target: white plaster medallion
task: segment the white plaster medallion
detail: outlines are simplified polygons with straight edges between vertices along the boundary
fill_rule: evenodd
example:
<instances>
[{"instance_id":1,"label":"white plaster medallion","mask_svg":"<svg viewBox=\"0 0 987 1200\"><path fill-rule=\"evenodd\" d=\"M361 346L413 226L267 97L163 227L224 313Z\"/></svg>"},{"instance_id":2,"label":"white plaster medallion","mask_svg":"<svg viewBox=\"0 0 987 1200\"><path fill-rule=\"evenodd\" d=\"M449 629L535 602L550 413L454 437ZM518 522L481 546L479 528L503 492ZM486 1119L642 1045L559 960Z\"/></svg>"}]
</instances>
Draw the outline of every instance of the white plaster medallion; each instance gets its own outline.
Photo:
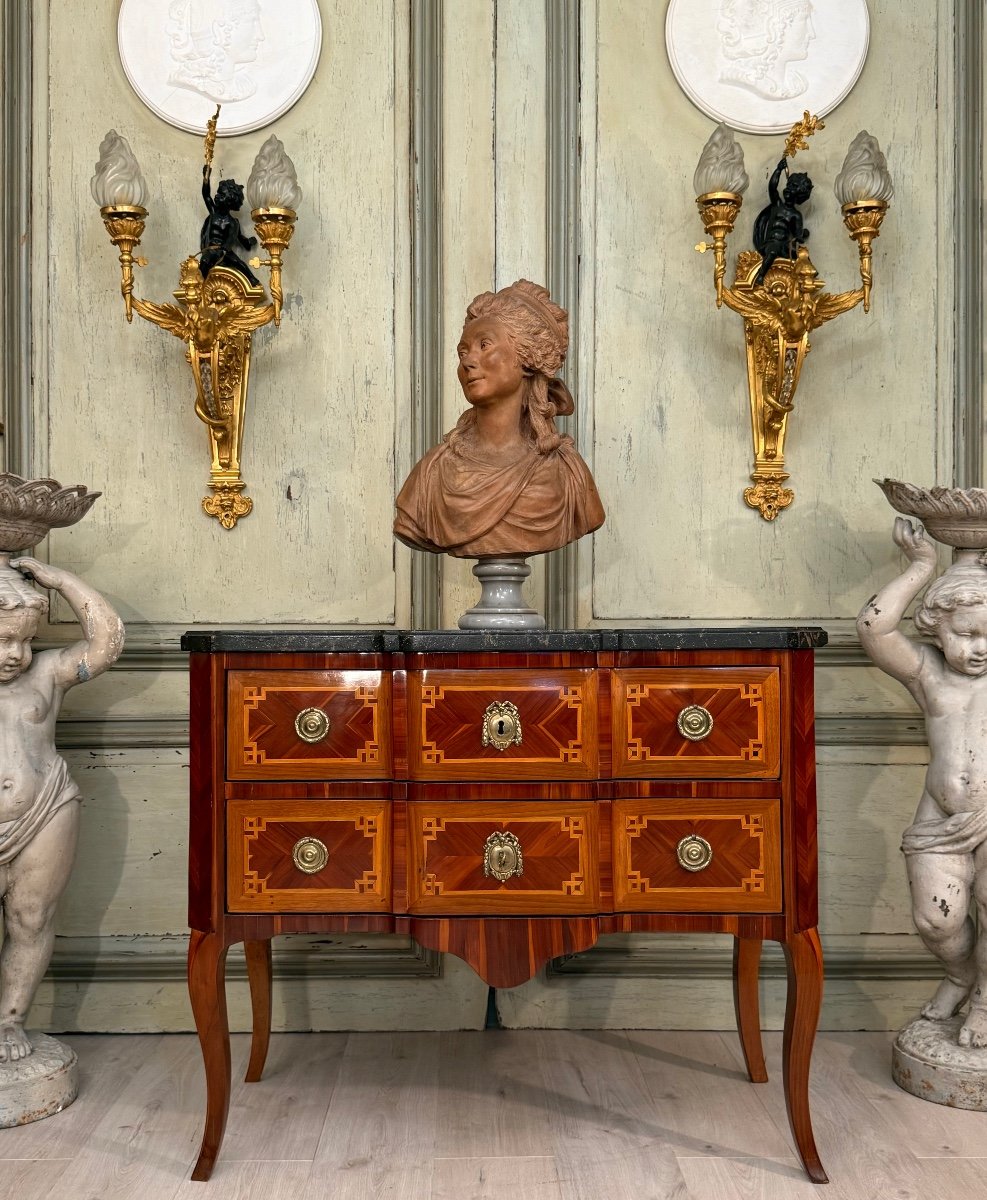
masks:
<instances>
[{"instance_id":1,"label":"white plaster medallion","mask_svg":"<svg viewBox=\"0 0 987 1200\"><path fill-rule=\"evenodd\" d=\"M157 115L176 127L201 134L218 103L223 107L218 136L233 136L261 128L276 120L300 98L314 75L321 49L322 27L317 0L121 0L118 24L118 47L127 78L142 101Z\"/></svg>"},{"instance_id":2,"label":"white plaster medallion","mask_svg":"<svg viewBox=\"0 0 987 1200\"><path fill-rule=\"evenodd\" d=\"M866 0L670 0L666 22L666 47L673 72L685 93L703 112L737 130L755 133L784 133L808 111L823 117L846 97L861 74L869 43L869 17Z\"/></svg>"}]
</instances>

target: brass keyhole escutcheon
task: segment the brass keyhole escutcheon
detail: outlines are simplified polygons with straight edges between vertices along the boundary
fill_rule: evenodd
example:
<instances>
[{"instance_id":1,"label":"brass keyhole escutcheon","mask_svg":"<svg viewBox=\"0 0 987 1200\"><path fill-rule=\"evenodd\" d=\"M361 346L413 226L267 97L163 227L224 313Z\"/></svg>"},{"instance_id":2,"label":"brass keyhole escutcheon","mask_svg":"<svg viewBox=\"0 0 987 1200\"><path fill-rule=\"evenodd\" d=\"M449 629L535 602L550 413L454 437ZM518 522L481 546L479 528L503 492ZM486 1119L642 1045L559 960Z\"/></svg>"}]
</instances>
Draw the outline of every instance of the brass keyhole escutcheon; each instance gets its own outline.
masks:
<instances>
[{"instance_id":1,"label":"brass keyhole escutcheon","mask_svg":"<svg viewBox=\"0 0 987 1200\"><path fill-rule=\"evenodd\" d=\"M496 878L500 882L505 882L513 876L521 876L523 872L523 857L519 839L510 831L496 831L488 836L484 845L484 876Z\"/></svg>"},{"instance_id":2,"label":"brass keyhole escutcheon","mask_svg":"<svg viewBox=\"0 0 987 1200\"><path fill-rule=\"evenodd\" d=\"M713 855L712 847L707 840L695 834L682 838L676 847L678 861L683 868L692 872L702 871L710 865Z\"/></svg>"},{"instance_id":3,"label":"brass keyhole escutcheon","mask_svg":"<svg viewBox=\"0 0 987 1200\"><path fill-rule=\"evenodd\" d=\"M311 837L305 837L296 842L292 851L292 858L295 865L303 873L312 875L316 874L324 868L328 861L329 853L325 844L317 838Z\"/></svg>"},{"instance_id":4,"label":"brass keyhole escutcheon","mask_svg":"<svg viewBox=\"0 0 987 1200\"><path fill-rule=\"evenodd\" d=\"M512 745L522 745L522 733L520 713L513 703L507 701L491 702L484 713L482 725L482 745L485 747L489 745L502 752Z\"/></svg>"},{"instance_id":5,"label":"brass keyhole escutcheon","mask_svg":"<svg viewBox=\"0 0 987 1200\"><path fill-rule=\"evenodd\" d=\"M713 718L711 713L704 707L697 705L689 705L681 710L677 719L677 726L681 734L690 741L700 741L708 737L713 728Z\"/></svg>"},{"instance_id":6,"label":"brass keyhole escutcheon","mask_svg":"<svg viewBox=\"0 0 987 1200\"><path fill-rule=\"evenodd\" d=\"M313 744L323 741L330 731L330 721L323 709L310 707L299 712L294 723L296 732L299 738L307 743Z\"/></svg>"}]
</instances>

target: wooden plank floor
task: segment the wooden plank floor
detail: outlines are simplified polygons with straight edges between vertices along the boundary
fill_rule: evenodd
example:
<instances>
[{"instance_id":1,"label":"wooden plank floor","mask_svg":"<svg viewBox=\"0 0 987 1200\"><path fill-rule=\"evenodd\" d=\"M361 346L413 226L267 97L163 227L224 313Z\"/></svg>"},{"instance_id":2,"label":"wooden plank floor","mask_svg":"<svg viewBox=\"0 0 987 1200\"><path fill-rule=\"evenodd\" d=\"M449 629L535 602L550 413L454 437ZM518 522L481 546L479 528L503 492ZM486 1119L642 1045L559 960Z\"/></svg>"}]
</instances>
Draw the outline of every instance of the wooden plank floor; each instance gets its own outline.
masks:
<instances>
[{"instance_id":1,"label":"wooden plank floor","mask_svg":"<svg viewBox=\"0 0 987 1200\"><path fill-rule=\"evenodd\" d=\"M210 1183L188 1181L200 1137L204 1090L198 1046L193 1036L65 1036L79 1054L84 1085L79 1100L61 1116L0 1134L0 1200L504 1200L898 1200L987 1200L987 1115L941 1108L901 1092L889 1080L891 1034L827 1033L818 1037L811 1085L816 1139L832 1184L820 1190L803 1176L791 1144L782 1096L779 1033L764 1036L770 1083L748 1084L733 1033L490 1030L485 1032L276 1035L262 1083L235 1083L226 1139ZM243 1077L248 1039L234 1038L234 1074Z\"/></svg>"}]
</instances>

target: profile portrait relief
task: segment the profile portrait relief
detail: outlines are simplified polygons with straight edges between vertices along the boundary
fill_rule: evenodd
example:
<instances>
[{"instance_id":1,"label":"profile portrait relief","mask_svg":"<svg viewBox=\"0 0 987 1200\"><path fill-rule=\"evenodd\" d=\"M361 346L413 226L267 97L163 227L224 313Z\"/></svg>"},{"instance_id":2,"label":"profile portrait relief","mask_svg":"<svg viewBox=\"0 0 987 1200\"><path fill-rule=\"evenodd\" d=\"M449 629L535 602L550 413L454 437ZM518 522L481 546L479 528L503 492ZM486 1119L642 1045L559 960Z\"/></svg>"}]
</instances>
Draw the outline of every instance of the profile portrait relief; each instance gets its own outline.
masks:
<instances>
[{"instance_id":1,"label":"profile portrait relief","mask_svg":"<svg viewBox=\"0 0 987 1200\"><path fill-rule=\"evenodd\" d=\"M322 21L318 0L293 0L279 4L274 0L118 0L117 38L121 64L131 86L144 104L167 123L201 136L217 104L224 109L217 136L231 137L265 127L290 109L310 85L322 48Z\"/></svg>"},{"instance_id":2,"label":"profile portrait relief","mask_svg":"<svg viewBox=\"0 0 987 1200\"><path fill-rule=\"evenodd\" d=\"M170 53L168 84L196 92L216 103L234 103L251 97L258 89L247 65L256 61L264 38L259 0L170 0L167 29Z\"/></svg>"},{"instance_id":3,"label":"profile portrait relief","mask_svg":"<svg viewBox=\"0 0 987 1200\"><path fill-rule=\"evenodd\" d=\"M458 379L469 406L443 441L416 464L397 497L394 531L398 539L413 548L465 558L529 555L553 551L600 527L606 517L593 478L570 437L559 432L554 418L574 412L573 397L557 374L564 361L569 342L568 315L541 286L522 279L506 289L477 296L469 306L458 348Z\"/></svg>"},{"instance_id":4,"label":"profile portrait relief","mask_svg":"<svg viewBox=\"0 0 987 1200\"><path fill-rule=\"evenodd\" d=\"M721 0L717 30L721 51L720 82L744 88L764 99L789 99L800 96L807 90L808 80L793 64L806 61L815 32L812 19L813 7L811 0Z\"/></svg>"},{"instance_id":5,"label":"profile portrait relief","mask_svg":"<svg viewBox=\"0 0 987 1200\"><path fill-rule=\"evenodd\" d=\"M735 130L756 133L787 132L806 110L822 118L846 98L859 78L866 60L870 37L870 16L866 0L668 0L665 35L669 63L682 90L703 113Z\"/></svg>"}]
</instances>

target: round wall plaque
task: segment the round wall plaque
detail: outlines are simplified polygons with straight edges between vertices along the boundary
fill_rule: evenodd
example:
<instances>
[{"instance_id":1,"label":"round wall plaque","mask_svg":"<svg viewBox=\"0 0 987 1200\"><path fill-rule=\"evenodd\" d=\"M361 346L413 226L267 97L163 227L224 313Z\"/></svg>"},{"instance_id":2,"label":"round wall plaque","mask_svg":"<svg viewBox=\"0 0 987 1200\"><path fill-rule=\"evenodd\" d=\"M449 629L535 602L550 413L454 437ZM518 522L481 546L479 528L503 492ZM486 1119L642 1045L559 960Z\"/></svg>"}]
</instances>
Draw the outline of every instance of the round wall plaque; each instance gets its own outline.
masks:
<instances>
[{"instance_id":1,"label":"round wall plaque","mask_svg":"<svg viewBox=\"0 0 987 1200\"><path fill-rule=\"evenodd\" d=\"M862 71L869 43L869 17L866 0L670 0L666 22L666 45L671 67L682 89L703 112L737 130L755 133L786 133L806 110L822 117L846 98Z\"/></svg>"},{"instance_id":2,"label":"round wall plaque","mask_svg":"<svg viewBox=\"0 0 987 1200\"><path fill-rule=\"evenodd\" d=\"M294 0L289 6L282 0L121 0L118 24L118 45L126 76L141 100L162 119L179 128L201 134L218 103L223 107L218 136L231 136L262 128L277 119L300 98L314 75L321 49L322 27L317 0Z\"/></svg>"}]
</instances>

